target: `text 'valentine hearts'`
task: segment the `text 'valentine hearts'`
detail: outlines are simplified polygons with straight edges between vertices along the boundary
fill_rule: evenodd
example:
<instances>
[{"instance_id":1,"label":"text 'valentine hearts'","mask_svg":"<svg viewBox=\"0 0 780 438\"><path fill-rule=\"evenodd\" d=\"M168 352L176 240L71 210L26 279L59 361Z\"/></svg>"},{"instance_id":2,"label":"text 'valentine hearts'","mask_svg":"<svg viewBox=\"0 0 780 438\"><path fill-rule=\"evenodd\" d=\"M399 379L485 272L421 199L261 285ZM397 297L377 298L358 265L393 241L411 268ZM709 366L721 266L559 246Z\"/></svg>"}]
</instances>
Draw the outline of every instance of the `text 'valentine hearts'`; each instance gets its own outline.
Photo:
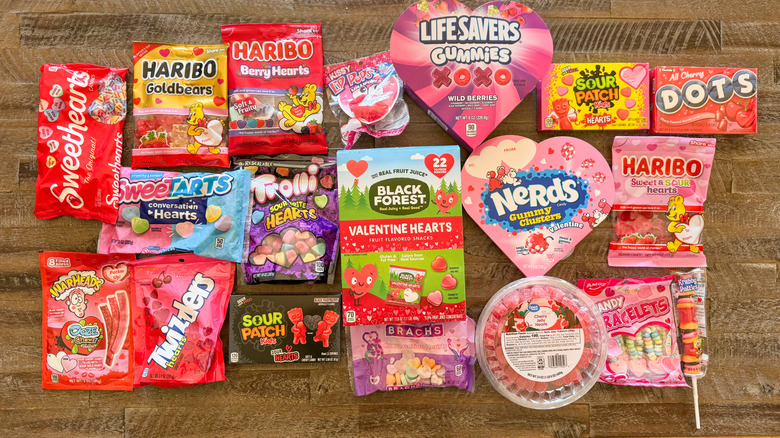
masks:
<instances>
[{"instance_id":1,"label":"text 'valentine hearts'","mask_svg":"<svg viewBox=\"0 0 780 438\"><path fill-rule=\"evenodd\" d=\"M478 147L467 160L462 171L462 183L476 187L462 200L465 210L527 277L543 275L565 256L594 228L609 215L614 195L614 183L609 165L600 153L590 144L572 137L553 137L538 144L532 140L518 136L501 136L489 140Z\"/></svg>"}]
</instances>

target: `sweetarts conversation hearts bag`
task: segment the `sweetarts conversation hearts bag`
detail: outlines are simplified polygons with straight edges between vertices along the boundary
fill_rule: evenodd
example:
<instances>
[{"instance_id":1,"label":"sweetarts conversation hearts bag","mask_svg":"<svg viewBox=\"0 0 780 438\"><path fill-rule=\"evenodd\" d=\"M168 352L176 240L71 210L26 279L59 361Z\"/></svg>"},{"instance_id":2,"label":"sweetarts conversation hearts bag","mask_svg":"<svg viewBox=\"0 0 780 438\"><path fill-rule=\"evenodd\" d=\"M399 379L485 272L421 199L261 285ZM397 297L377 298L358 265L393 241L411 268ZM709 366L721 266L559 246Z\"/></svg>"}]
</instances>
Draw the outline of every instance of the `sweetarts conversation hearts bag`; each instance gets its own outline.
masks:
<instances>
[{"instance_id":1,"label":"sweetarts conversation hearts bag","mask_svg":"<svg viewBox=\"0 0 780 438\"><path fill-rule=\"evenodd\" d=\"M715 149L715 138L639 137L615 137L613 145L613 171L615 179L615 204L612 210L615 232L609 248L608 261L610 266L681 267L693 267L706 266L706 259L703 251L702 236L705 220L703 205L706 199Z\"/></svg>"},{"instance_id":2,"label":"sweetarts conversation hearts bag","mask_svg":"<svg viewBox=\"0 0 780 438\"><path fill-rule=\"evenodd\" d=\"M552 38L547 26L538 14L525 5L512 1L493 1L485 3L472 11L456 0L420 1L405 10L395 24L391 37L390 50L393 63L409 94L426 112L462 146L472 149L482 143L501 121L533 90L549 68L553 52Z\"/></svg>"},{"instance_id":3,"label":"sweetarts conversation hearts bag","mask_svg":"<svg viewBox=\"0 0 780 438\"><path fill-rule=\"evenodd\" d=\"M40 95L38 126L36 200L34 214L39 219L49 219L65 215L83 219L93 219L112 224L116 219L118 207L118 183L122 149L122 132L127 108L125 76L128 70L124 68L103 67L87 64L73 64L63 65L45 64L41 66Z\"/></svg>"}]
</instances>

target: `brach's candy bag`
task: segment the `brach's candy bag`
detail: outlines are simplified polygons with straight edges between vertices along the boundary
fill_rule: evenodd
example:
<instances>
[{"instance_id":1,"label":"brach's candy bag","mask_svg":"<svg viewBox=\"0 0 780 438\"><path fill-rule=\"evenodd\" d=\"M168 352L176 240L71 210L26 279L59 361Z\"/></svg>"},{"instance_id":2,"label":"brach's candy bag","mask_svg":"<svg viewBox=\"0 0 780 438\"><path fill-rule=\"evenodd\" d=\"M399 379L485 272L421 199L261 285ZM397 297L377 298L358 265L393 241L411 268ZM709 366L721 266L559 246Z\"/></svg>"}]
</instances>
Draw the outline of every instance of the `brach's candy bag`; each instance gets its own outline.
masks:
<instances>
[{"instance_id":1,"label":"brach's candy bag","mask_svg":"<svg viewBox=\"0 0 780 438\"><path fill-rule=\"evenodd\" d=\"M518 267L527 276L545 274L559 261L570 253L579 242L606 218L611 208L614 190L612 174L606 160L592 145L572 137L554 137L539 143L521 136L500 136L487 141L474 150L465 163L462 172L463 183L465 188L463 206L471 217Z\"/></svg>"},{"instance_id":2,"label":"brach's candy bag","mask_svg":"<svg viewBox=\"0 0 780 438\"><path fill-rule=\"evenodd\" d=\"M364 58L325 67L325 77L329 103L331 109L341 124L341 136L347 150L354 145L361 133L365 132L376 138L399 135L409 122L408 108L403 98L403 83L392 65L389 51Z\"/></svg>"},{"instance_id":3,"label":"brach's candy bag","mask_svg":"<svg viewBox=\"0 0 780 438\"><path fill-rule=\"evenodd\" d=\"M411 324L367 325L350 327L350 335L352 366L355 393L359 396L367 395L379 391L389 391L431 387L453 387L472 391L474 376L474 321L469 318L463 321Z\"/></svg>"},{"instance_id":4,"label":"brach's candy bag","mask_svg":"<svg viewBox=\"0 0 780 438\"><path fill-rule=\"evenodd\" d=\"M607 363L600 381L619 385L665 387L687 387L680 368L680 358L677 345L677 331L674 319L674 310L671 298L672 276L662 278L628 279L590 279L578 281L578 286L593 298L606 326L609 337L607 344Z\"/></svg>"},{"instance_id":5,"label":"brach's candy bag","mask_svg":"<svg viewBox=\"0 0 780 438\"><path fill-rule=\"evenodd\" d=\"M648 63L567 63L554 65L538 85L538 118L540 131L557 130L638 130L648 129L650 118L649 81L650 77Z\"/></svg>"},{"instance_id":6,"label":"brach's candy bag","mask_svg":"<svg viewBox=\"0 0 780 438\"><path fill-rule=\"evenodd\" d=\"M47 389L131 390L133 386L133 337L129 335L131 316L130 270L129 263L136 259L134 255L105 255L49 251L39 253L43 290L43 357L42 386Z\"/></svg>"},{"instance_id":7,"label":"brach's candy bag","mask_svg":"<svg viewBox=\"0 0 780 438\"><path fill-rule=\"evenodd\" d=\"M496 293L483 310L477 326L477 355L483 372L493 387L506 398L522 406L537 409L552 409L567 405L582 397L596 382L604 367L606 358L605 327L593 302L581 291L565 281L550 277L530 277L513 282Z\"/></svg>"},{"instance_id":8,"label":"brach's candy bag","mask_svg":"<svg viewBox=\"0 0 780 438\"><path fill-rule=\"evenodd\" d=\"M148 43L133 43L134 74L133 101L134 105L133 114L136 121L135 138L132 154L132 167L206 166L228 167L227 142L227 66L226 45L171 45Z\"/></svg>"},{"instance_id":9,"label":"brach's candy bag","mask_svg":"<svg viewBox=\"0 0 780 438\"><path fill-rule=\"evenodd\" d=\"M243 258L244 234L247 217L251 173L243 169L219 174L151 171L122 168L119 194L120 213L115 225L103 224L97 251L104 254L112 253L157 254L172 251L187 251L209 257L238 262Z\"/></svg>"},{"instance_id":10,"label":"brach's candy bag","mask_svg":"<svg viewBox=\"0 0 780 438\"><path fill-rule=\"evenodd\" d=\"M709 138L645 137L616 137L613 144L613 171L615 178L615 204L612 209L615 228L615 236L610 244L608 260L610 266L628 266L689 267L706 266L701 237L705 221L703 206L706 199L715 148L715 139Z\"/></svg>"},{"instance_id":11,"label":"brach's candy bag","mask_svg":"<svg viewBox=\"0 0 780 438\"><path fill-rule=\"evenodd\" d=\"M123 68L102 67L88 64L70 64L66 65L44 64L41 69L37 156L38 177L36 183L36 193L35 216L40 219L49 219L65 215L83 219L93 219L112 224L116 220L118 204L118 182L122 150L122 132L127 108L125 76L128 70Z\"/></svg>"},{"instance_id":12,"label":"brach's candy bag","mask_svg":"<svg viewBox=\"0 0 780 438\"><path fill-rule=\"evenodd\" d=\"M655 67L652 73L652 87L655 105L651 127L651 133L686 134L757 134L757 70L748 68L686 67Z\"/></svg>"},{"instance_id":13,"label":"brach's candy bag","mask_svg":"<svg viewBox=\"0 0 780 438\"><path fill-rule=\"evenodd\" d=\"M335 271L339 232L338 221L338 204L336 188L336 162L314 157L282 156L277 159L245 157L232 159L234 167L251 170L254 174L251 185L251 224L249 228L247 248L249 254L247 262L242 265L247 283L258 283L268 281L287 281L332 282Z\"/></svg>"},{"instance_id":14,"label":"brach's candy bag","mask_svg":"<svg viewBox=\"0 0 780 438\"><path fill-rule=\"evenodd\" d=\"M235 263L206 258L191 254L175 254L149 258L137 261L133 267L133 277L135 356L135 387L150 385L166 387L178 387L225 380L222 344L219 335L225 317L234 279Z\"/></svg>"},{"instance_id":15,"label":"brach's candy bag","mask_svg":"<svg viewBox=\"0 0 780 438\"><path fill-rule=\"evenodd\" d=\"M326 139L323 124L323 54L320 24L276 24L238 24L221 26L223 42L229 45L230 121L230 155L295 153L304 154L327 154Z\"/></svg>"},{"instance_id":16,"label":"brach's candy bag","mask_svg":"<svg viewBox=\"0 0 780 438\"><path fill-rule=\"evenodd\" d=\"M549 69L553 53L552 37L542 18L528 7L513 1L489 1L472 11L456 0L419 1L405 10L395 24L391 37L390 48L393 63L409 94L426 112L462 146L472 149L484 141L501 121L532 91Z\"/></svg>"}]
</instances>

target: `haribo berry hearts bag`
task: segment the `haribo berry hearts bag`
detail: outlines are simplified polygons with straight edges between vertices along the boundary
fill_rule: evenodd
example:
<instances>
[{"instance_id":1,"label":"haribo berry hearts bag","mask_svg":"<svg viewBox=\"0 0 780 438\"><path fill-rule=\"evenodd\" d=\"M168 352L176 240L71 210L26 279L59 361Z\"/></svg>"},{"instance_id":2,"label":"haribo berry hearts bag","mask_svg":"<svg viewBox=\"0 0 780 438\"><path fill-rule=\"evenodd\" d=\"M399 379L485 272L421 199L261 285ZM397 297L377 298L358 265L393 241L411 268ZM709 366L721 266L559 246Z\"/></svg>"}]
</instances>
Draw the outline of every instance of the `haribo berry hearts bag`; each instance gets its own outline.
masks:
<instances>
[{"instance_id":1,"label":"haribo berry hearts bag","mask_svg":"<svg viewBox=\"0 0 780 438\"><path fill-rule=\"evenodd\" d=\"M133 267L133 298L135 350L135 387L150 385L166 387L178 387L225 380L224 358L219 333L224 321L234 280L235 264L189 254L178 255L174 254L138 260Z\"/></svg>"}]
</instances>

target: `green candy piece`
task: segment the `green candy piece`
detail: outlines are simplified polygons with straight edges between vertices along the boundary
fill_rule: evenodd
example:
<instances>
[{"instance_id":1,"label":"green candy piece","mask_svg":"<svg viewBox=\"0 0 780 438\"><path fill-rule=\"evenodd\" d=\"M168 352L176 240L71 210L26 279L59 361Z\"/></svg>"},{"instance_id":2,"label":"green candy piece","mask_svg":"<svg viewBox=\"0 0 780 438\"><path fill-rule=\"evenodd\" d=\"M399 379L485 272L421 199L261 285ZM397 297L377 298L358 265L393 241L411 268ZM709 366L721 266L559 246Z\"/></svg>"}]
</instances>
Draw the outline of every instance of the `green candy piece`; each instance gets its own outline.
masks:
<instances>
[{"instance_id":1,"label":"green candy piece","mask_svg":"<svg viewBox=\"0 0 780 438\"><path fill-rule=\"evenodd\" d=\"M324 256L327 249L327 248L325 243L318 243L318 244L313 247L312 247L310 251L314 254L318 256Z\"/></svg>"},{"instance_id":2,"label":"green candy piece","mask_svg":"<svg viewBox=\"0 0 780 438\"><path fill-rule=\"evenodd\" d=\"M318 195L313 198L315 203L320 209L324 209L327 205L329 201L329 198L325 195Z\"/></svg>"},{"instance_id":3,"label":"green candy piece","mask_svg":"<svg viewBox=\"0 0 780 438\"><path fill-rule=\"evenodd\" d=\"M131 222L131 226L133 231L137 234L142 234L149 230L150 226L148 219L143 219L139 217L134 217Z\"/></svg>"},{"instance_id":4,"label":"green candy piece","mask_svg":"<svg viewBox=\"0 0 780 438\"><path fill-rule=\"evenodd\" d=\"M74 345L71 350L71 351L73 354L77 354L79 349L78 345Z\"/></svg>"}]
</instances>

